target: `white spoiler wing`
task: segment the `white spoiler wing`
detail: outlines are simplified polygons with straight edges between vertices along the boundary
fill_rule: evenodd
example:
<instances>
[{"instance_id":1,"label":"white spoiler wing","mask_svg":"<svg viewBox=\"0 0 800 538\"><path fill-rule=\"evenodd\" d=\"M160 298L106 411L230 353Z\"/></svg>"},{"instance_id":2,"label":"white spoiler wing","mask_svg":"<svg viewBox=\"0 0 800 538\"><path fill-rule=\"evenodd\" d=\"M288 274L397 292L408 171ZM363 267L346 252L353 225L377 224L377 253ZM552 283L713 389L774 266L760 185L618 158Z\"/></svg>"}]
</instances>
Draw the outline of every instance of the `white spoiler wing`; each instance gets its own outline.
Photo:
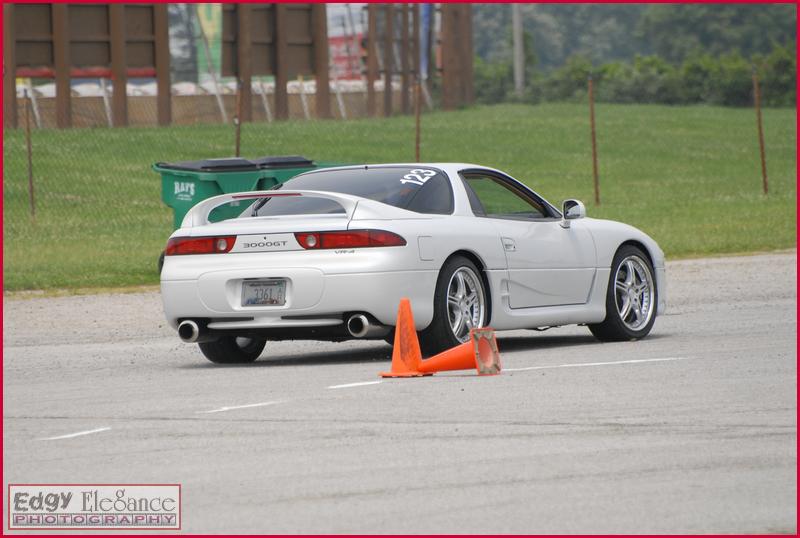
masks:
<instances>
[{"instance_id":1,"label":"white spoiler wing","mask_svg":"<svg viewBox=\"0 0 800 538\"><path fill-rule=\"evenodd\" d=\"M349 220L374 219L380 220L398 218L422 218L431 217L361 197L339 193L323 191L297 190L288 191L278 190L276 191L254 191L225 194L213 197L203 201L194 206L185 216L181 224L181 228L189 228L209 224L208 217L215 208L226 203L242 200L253 200L278 197L306 197L321 198L331 200L342 206Z\"/></svg>"}]
</instances>

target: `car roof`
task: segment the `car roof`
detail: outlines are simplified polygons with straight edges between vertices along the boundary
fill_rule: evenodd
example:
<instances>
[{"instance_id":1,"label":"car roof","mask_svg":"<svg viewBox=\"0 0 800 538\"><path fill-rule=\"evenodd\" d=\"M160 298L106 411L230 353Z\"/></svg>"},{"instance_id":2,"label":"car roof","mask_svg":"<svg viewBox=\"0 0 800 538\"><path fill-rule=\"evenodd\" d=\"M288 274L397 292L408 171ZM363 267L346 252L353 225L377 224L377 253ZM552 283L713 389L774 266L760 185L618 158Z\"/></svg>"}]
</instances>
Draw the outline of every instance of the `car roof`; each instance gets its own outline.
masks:
<instances>
[{"instance_id":1,"label":"car roof","mask_svg":"<svg viewBox=\"0 0 800 538\"><path fill-rule=\"evenodd\" d=\"M416 167L425 166L447 170L473 168L483 168L481 169L500 171L491 167L469 163L447 162L400 162L396 163L373 163L344 165L340 166L315 169L304 174L324 171L354 169L357 168L373 168L396 167Z\"/></svg>"}]
</instances>

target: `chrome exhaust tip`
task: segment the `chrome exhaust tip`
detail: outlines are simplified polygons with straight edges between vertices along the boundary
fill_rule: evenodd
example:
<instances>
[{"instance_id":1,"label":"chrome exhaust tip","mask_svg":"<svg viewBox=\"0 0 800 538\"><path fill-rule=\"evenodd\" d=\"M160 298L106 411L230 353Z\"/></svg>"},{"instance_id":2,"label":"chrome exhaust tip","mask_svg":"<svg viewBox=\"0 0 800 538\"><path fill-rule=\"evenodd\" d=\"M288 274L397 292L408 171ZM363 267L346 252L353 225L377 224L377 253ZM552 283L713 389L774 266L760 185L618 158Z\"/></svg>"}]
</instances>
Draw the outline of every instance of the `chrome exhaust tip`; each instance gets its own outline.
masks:
<instances>
[{"instance_id":1,"label":"chrome exhaust tip","mask_svg":"<svg viewBox=\"0 0 800 538\"><path fill-rule=\"evenodd\" d=\"M364 314L358 314L350 317L347 322L347 329L351 336L358 338L364 338L370 331L370 325L369 320Z\"/></svg>"},{"instance_id":2,"label":"chrome exhaust tip","mask_svg":"<svg viewBox=\"0 0 800 538\"><path fill-rule=\"evenodd\" d=\"M367 314L354 314L347 319L346 326L348 333L355 338L380 338L388 335L391 329L387 326L372 322Z\"/></svg>"},{"instance_id":3,"label":"chrome exhaust tip","mask_svg":"<svg viewBox=\"0 0 800 538\"><path fill-rule=\"evenodd\" d=\"M199 325L195 321L189 320L183 320L178 327L178 335L183 342L190 343L195 343L199 340L201 331Z\"/></svg>"}]
</instances>

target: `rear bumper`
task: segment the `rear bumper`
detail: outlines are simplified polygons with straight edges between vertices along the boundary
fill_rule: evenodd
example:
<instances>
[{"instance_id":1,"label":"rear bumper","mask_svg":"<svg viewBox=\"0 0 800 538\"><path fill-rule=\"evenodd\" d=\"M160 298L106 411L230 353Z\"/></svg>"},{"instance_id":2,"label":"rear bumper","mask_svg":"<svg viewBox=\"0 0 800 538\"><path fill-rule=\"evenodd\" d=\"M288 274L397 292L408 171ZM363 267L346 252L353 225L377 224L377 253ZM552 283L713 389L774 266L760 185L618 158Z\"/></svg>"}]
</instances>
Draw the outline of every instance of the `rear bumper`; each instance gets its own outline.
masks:
<instances>
[{"instance_id":1,"label":"rear bumper","mask_svg":"<svg viewBox=\"0 0 800 538\"><path fill-rule=\"evenodd\" d=\"M416 328L421 331L430 324L433 314L433 299L438 272L433 270L330 274L312 268L270 268L255 273L251 270L211 271L193 280L161 280L162 299L167 320L172 327L177 328L178 320L190 318L211 318L210 329L221 330L270 329L312 327L328 327L343 324L342 314L348 312L368 312L384 325L394 325L400 299L406 297L411 300ZM247 278L283 278L287 280L286 304L279 306L241 306L242 281Z\"/></svg>"}]
</instances>

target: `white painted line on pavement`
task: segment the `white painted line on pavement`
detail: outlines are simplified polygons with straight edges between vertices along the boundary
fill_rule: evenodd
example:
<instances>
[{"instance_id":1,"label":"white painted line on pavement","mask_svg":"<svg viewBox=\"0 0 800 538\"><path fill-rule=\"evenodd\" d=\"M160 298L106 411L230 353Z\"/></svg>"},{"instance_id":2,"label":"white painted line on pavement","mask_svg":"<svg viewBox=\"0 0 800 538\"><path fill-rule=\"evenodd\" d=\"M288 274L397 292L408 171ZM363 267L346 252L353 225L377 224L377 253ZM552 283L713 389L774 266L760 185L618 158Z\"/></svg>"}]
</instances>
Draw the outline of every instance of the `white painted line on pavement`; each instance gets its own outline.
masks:
<instances>
[{"instance_id":1,"label":"white painted line on pavement","mask_svg":"<svg viewBox=\"0 0 800 538\"><path fill-rule=\"evenodd\" d=\"M68 439L83 436L110 430L112 427L103 427L95 429L92 430L82 431L70 434L45 438L41 438L38 440L46 441Z\"/></svg>"},{"instance_id":2,"label":"white painted line on pavement","mask_svg":"<svg viewBox=\"0 0 800 538\"><path fill-rule=\"evenodd\" d=\"M250 408L260 407L273 405L277 404L284 403L283 401L268 401L264 402L234 406L227 406L214 409L206 411L199 411L196 413L205 414L209 414L229 411Z\"/></svg>"},{"instance_id":3,"label":"white painted line on pavement","mask_svg":"<svg viewBox=\"0 0 800 538\"><path fill-rule=\"evenodd\" d=\"M603 362L579 363L571 363L558 365L538 366L519 368L505 368L501 371L505 372L524 371L546 369L578 367L601 366L627 364L632 364L658 362L688 360L688 357L668 357L664 358L646 359Z\"/></svg>"},{"instance_id":4,"label":"white painted line on pavement","mask_svg":"<svg viewBox=\"0 0 800 538\"><path fill-rule=\"evenodd\" d=\"M383 382L380 380L375 381L363 382L345 384L329 386L328 389L338 389L356 387L379 384Z\"/></svg>"}]
</instances>

